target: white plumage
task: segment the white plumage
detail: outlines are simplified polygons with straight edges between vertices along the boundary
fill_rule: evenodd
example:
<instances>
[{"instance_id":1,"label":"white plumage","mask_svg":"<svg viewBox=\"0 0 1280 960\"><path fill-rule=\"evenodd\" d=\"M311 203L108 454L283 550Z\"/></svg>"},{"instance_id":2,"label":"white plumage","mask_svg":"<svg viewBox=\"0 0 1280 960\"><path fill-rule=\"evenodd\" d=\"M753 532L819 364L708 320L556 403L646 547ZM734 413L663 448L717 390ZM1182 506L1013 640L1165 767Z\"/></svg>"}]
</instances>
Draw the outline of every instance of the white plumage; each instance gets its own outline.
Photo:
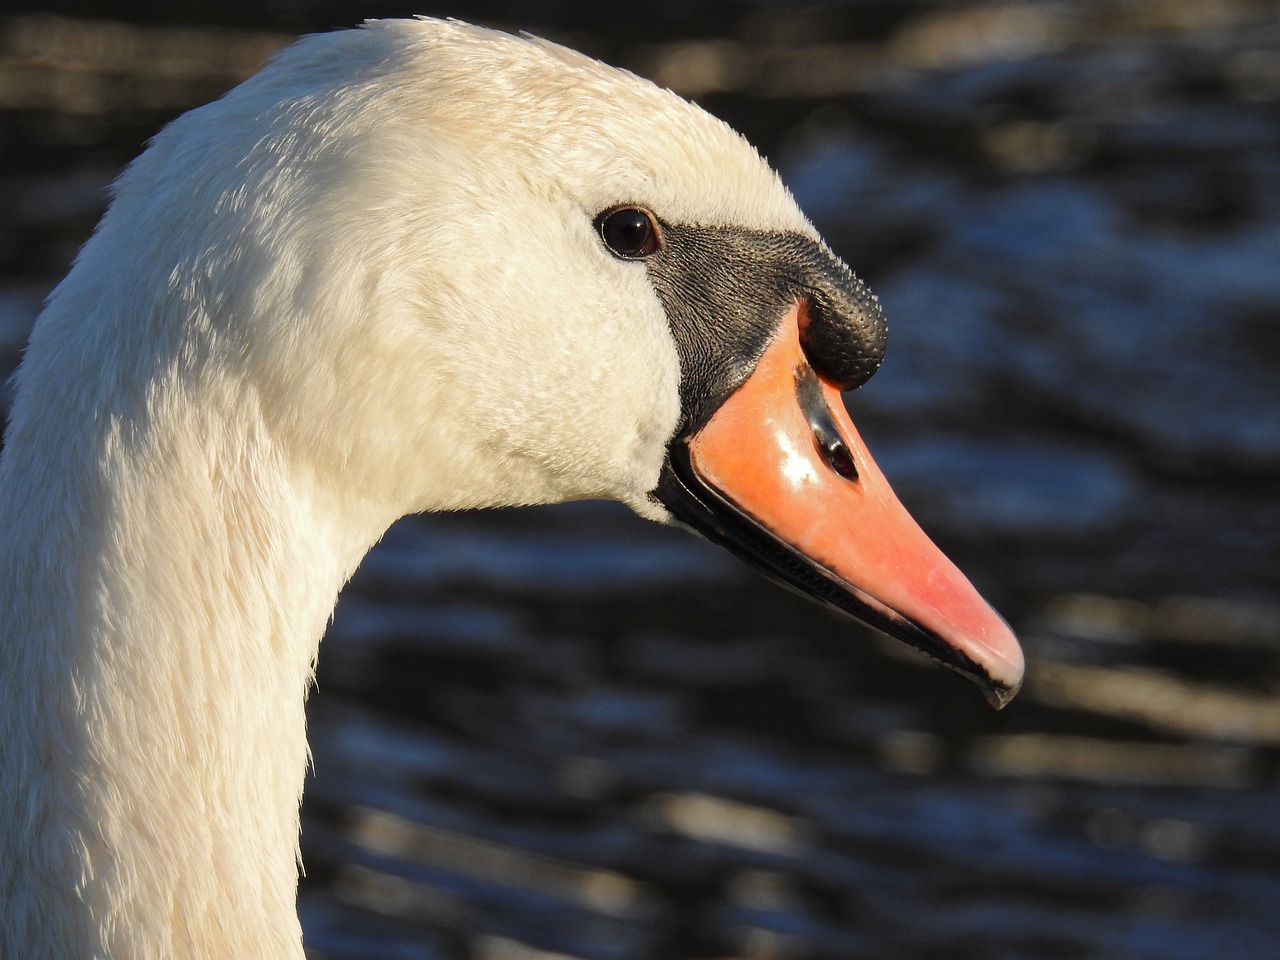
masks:
<instances>
[{"instance_id":1,"label":"white plumage","mask_svg":"<svg viewBox=\"0 0 1280 960\"><path fill-rule=\"evenodd\" d=\"M814 233L772 172L733 131L670 93L553 45L437 20L387 22L302 40L234 92L171 123L119 179L109 212L38 320L19 378L0 474L0 953L9 960L302 957L295 905L298 803L307 758L303 706L320 638L340 587L390 522L408 512L609 497L660 520L666 512L648 498L679 416L679 367L667 321L641 266L611 257L592 228L592 216L617 200L636 201L677 221Z\"/></svg>"}]
</instances>

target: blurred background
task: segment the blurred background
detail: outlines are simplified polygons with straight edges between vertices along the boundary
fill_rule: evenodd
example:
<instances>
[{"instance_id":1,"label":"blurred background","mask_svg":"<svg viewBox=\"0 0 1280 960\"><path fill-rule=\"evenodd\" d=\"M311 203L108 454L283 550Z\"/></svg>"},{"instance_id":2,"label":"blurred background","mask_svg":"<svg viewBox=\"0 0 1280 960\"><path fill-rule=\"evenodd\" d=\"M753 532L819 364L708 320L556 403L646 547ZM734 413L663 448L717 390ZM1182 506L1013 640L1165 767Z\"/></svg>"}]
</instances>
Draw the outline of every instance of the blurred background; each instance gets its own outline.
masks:
<instances>
[{"instance_id":1,"label":"blurred background","mask_svg":"<svg viewBox=\"0 0 1280 960\"><path fill-rule=\"evenodd\" d=\"M1280 957L1280 148L1280 4L1272 0L1095 0L983 3L966 0L853 0L805 5L733 0L633 4L192 0L184 3L57 1L0 8L0 366L12 368L39 306L101 214L107 185L166 120L227 90L298 33L353 25L365 17L432 13L543 34L659 81L732 122L767 154L822 232L883 299L892 328L883 371L847 403L900 496L1019 631L1030 659L1024 694L996 715L971 687L912 654L772 588L721 551L605 504L406 520L394 528L347 588L322 651L310 712L315 771L304 801L302 912L310 954L334 960L683 960L695 958L1200 959Z\"/></svg>"}]
</instances>

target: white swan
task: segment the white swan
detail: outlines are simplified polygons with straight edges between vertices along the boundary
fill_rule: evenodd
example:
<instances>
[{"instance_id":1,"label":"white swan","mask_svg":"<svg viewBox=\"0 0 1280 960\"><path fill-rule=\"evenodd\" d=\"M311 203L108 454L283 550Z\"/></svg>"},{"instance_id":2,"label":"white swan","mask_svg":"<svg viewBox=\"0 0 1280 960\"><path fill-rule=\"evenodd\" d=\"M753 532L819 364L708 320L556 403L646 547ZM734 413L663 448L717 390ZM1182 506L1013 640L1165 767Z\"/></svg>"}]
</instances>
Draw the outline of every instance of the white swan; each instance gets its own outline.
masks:
<instances>
[{"instance_id":1,"label":"white swan","mask_svg":"<svg viewBox=\"0 0 1280 960\"><path fill-rule=\"evenodd\" d=\"M551 44L439 21L398 21L303 40L226 97L174 121L120 177L109 212L38 320L19 376L0 476L0 952L5 959L302 957L295 899L299 796L307 757L303 708L320 637L340 587L389 524L404 513L609 497L659 521L676 515L796 588L881 626L979 681L999 703L1017 689L1023 665L1013 635L907 518L862 447L838 399L878 366L885 334L877 303L821 242L774 175L734 132L671 94Z\"/></svg>"}]
</instances>

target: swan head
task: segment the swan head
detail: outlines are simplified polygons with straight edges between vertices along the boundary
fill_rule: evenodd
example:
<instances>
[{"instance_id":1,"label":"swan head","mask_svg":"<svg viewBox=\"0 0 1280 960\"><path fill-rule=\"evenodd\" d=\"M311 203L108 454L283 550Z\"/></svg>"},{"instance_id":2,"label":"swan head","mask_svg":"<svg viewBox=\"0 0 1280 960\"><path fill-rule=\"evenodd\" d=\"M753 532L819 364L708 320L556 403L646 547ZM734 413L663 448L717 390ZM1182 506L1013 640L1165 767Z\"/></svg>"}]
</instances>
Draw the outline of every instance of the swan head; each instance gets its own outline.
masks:
<instances>
[{"instance_id":1,"label":"swan head","mask_svg":"<svg viewBox=\"0 0 1280 960\"><path fill-rule=\"evenodd\" d=\"M553 44L445 21L374 21L357 30L306 38L233 93L172 123L125 174L97 239L121 234L168 307L154 315L155 339L176 357L197 354L259 412L292 465L341 497L386 515L610 497L655 520L677 520L724 544L776 579L912 644L982 685L997 705L1010 698L1021 680L1022 658L1011 632L902 510L850 423L839 396L871 376L884 356L885 326L878 302L829 250L771 169L736 132L668 91ZM85 248L81 261L107 256L100 241Z\"/></svg>"}]
</instances>

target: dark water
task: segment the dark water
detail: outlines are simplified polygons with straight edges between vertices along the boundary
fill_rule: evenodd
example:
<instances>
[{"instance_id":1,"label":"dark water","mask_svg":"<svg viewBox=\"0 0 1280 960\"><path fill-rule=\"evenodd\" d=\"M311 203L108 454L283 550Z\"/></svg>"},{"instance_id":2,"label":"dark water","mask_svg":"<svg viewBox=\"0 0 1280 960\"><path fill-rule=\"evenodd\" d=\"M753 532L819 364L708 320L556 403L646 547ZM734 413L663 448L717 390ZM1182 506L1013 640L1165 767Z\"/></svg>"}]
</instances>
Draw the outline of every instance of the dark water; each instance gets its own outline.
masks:
<instances>
[{"instance_id":1,"label":"dark water","mask_svg":"<svg viewBox=\"0 0 1280 960\"><path fill-rule=\"evenodd\" d=\"M971 688L910 654L779 592L712 547L605 505L404 520L372 554L346 592L322 652L311 716L315 769L304 806L302 915L315 957L648 960L667 958L1280 958L1280 46L1280 18L1273 4L1201 1L970 6L923 2L782 10L725 4L700 15L658 5L644 28L569 8L533 21L496 8L487 15L564 36L698 96L764 146L819 227L882 297L892 325L888 364L848 405L902 498L1014 623L1030 656L1025 692L1002 714L991 713ZM31 78L47 21L20 20L5 27L0 228L0 354L12 364L30 318L101 208L101 187L160 119L235 79L224 59L160 84L125 34L129 65L44 65L46 73L100 74L96 92ZM216 49L274 43L273 37L214 34ZM198 44L179 60L199 66Z\"/></svg>"}]
</instances>

